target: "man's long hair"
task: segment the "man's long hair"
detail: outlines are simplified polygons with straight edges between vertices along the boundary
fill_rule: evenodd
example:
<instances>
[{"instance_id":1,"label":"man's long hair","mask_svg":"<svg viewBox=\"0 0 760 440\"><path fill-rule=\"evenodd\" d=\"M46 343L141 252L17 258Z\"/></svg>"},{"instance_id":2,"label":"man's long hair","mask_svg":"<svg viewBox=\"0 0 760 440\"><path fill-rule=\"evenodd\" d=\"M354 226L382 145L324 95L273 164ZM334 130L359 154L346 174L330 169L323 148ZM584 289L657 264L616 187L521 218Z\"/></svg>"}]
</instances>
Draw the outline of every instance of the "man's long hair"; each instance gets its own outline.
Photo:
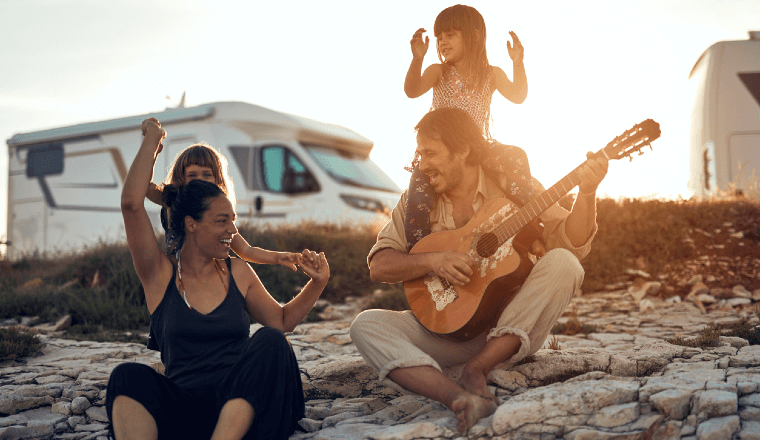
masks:
<instances>
[{"instance_id":1,"label":"man's long hair","mask_svg":"<svg viewBox=\"0 0 760 440\"><path fill-rule=\"evenodd\" d=\"M431 139L440 140L448 149L452 153L462 153L469 147L470 151L466 159L466 165L476 165L481 163L487 147L487 142L480 129L467 112L457 108L441 108L428 112L415 127L416 132ZM419 157L415 157L412 168L419 164Z\"/></svg>"}]
</instances>

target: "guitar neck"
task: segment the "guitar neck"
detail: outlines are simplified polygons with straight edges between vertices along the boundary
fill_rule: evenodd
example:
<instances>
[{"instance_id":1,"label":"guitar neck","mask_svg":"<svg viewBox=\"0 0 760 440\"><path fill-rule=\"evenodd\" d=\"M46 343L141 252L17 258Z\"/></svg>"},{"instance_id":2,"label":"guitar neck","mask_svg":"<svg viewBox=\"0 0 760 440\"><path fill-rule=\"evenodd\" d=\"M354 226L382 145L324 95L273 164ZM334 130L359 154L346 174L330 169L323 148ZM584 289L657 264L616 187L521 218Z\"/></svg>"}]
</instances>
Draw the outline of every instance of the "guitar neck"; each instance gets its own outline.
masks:
<instances>
[{"instance_id":1,"label":"guitar neck","mask_svg":"<svg viewBox=\"0 0 760 440\"><path fill-rule=\"evenodd\" d=\"M515 235L523 228L558 201L576 186L580 184L579 166L569 173L563 178L530 202L492 231L496 234L501 243L505 242L510 238Z\"/></svg>"}]
</instances>

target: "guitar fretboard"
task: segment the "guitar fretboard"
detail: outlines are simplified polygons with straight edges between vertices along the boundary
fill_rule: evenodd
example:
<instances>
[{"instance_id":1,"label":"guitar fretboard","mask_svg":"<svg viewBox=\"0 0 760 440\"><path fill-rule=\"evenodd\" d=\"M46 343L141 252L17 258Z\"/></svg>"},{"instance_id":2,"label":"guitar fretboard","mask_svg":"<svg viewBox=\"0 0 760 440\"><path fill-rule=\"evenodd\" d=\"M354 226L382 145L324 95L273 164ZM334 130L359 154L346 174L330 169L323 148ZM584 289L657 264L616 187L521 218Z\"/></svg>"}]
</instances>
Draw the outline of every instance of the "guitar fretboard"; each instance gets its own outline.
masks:
<instances>
[{"instance_id":1,"label":"guitar fretboard","mask_svg":"<svg viewBox=\"0 0 760 440\"><path fill-rule=\"evenodd\" d=\"M577 167L563 178L530 202L492 231L498 238L500 245L516 234L524 227L558 201L571 190L576 186L579 185L581 180L577 170L581 167Z\"/></svg>"}]
</instances>

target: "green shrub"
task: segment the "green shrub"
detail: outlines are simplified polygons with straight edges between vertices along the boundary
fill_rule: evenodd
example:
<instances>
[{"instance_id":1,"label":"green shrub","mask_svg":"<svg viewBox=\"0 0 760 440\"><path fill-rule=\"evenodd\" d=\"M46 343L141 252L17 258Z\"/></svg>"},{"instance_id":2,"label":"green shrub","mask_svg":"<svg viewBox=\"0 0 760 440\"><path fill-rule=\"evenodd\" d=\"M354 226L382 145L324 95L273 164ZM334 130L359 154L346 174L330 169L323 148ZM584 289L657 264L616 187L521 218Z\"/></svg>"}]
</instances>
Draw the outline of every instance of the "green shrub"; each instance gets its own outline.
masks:
<instances>
[{"instance_id":1,"label":"green shrub","mask_svg":"<svg viewBox=\"0 0 760 440\"><path fill-rule=\"evenodd\" d=\"M34 354L44 346L37 335L20 330L18 326L11 326L7 328L0 328L0 360L14 359Z\"/></svg>"}]
</instances>

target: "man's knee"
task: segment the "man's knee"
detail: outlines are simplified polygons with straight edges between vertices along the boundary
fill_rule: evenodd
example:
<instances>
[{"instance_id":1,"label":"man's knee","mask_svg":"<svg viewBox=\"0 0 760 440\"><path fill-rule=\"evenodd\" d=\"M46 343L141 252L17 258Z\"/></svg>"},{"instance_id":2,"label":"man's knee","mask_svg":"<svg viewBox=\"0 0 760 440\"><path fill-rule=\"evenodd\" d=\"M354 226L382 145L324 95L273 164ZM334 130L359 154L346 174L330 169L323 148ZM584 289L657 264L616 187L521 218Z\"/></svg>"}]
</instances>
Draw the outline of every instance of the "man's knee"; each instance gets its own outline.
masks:
<instances>
[{"instance_id":1,"label":"man's knee","mask_svg":"<svg viewBox=\"0 0 760 440\"><path fill-rule=\"evenodd\" d=\"M351 324L349 331L350 337L355 344L357 340L361 340L365 335L368 323L373 321L372 317L375 311L376 310L367 310L360 313L354 320Z\"/></svg>"},{"instance_id":2,"label":"man's knee","mask_svg":"<svg viewBox=\"0 0 760 440\"><path fill-rule=\"evenodd\" d=\"M584 278L585 272L577 257L568 250L561 248L557 248L548 252L541 258L540 263L549 266L553 277L560 281L566 282L571 285L579 287L582 283Z\"/></svg>"},{"instance_id":3,"label":"man's knee","mask_svg":"<svg viewBox=\"0 0 760 440\"><path fill-rule=\"evenodd\" d=\"M350 338L361 353L369 347L376 343L374 337L380 328L385 326L388 315L394 313L385 310L375 309L363 311L355 318L350 327L349 332Z\"/></svg>"}]
</instances>

